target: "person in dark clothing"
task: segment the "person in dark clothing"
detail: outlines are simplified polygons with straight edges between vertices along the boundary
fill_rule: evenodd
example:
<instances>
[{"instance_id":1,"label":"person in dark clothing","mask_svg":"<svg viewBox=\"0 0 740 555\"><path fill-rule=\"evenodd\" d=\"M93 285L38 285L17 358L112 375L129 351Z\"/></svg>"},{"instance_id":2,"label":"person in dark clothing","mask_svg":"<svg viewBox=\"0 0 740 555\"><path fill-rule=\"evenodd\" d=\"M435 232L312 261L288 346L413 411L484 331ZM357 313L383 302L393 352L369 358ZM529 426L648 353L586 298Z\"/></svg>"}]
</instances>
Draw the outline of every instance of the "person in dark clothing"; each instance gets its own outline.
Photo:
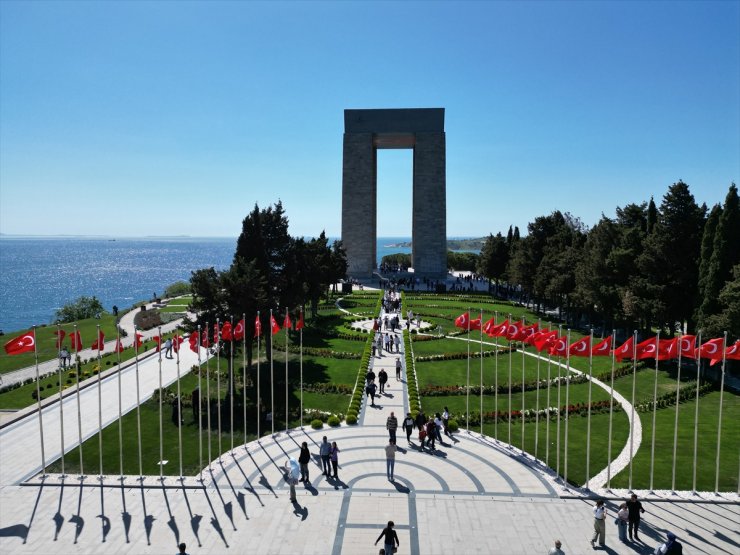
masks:
<instances>
[{"instance_id":1,"label":"person in dark clothing","mask_svg":"<svg viewBox=\"0 0 740 555\"><path fill-rule=\"evenodd\" d=\"M639 541L638 530L641 518L640 514L645 512L640 501L637 500L637 495L632 494L630 500L627 501L627 506L629 514L628 521L628 527L629 539L632 540L634 535L634 539Z\"/></svg>"},{"instance_id":2,"label":"person in dark clothing","mask_svg":"<svg viewBox=\"0 0 740 555\"><path fill-rule=\"evenodd\" d=\"M667 541L656 549L656 553L663 555L682 555L682 545L677 540L676 536L672 533L669 532L667 535Z\"/></svg>"},{"instance_id":3,"label":"person in dark clothing","mask_svg":"<svg viewBox=\"0 0 740 555\"><path fill-rule=\"evenodd\" d=\"M374 381L376 377L375 373L374 372L371 368L366 374L366 383L368 383L368 384Z\"/></svg>"},{"instance_id":4,"label":"person in dark clothing","mask_svg":"<svg viewBox=\"0 0 740 555\"><path fill-rule=\"evenodd\" d=\"M381 538L385 538L384 543L385 555L392 555L393 551L396 546L400 546L400 542L397 534L395 530L393 529L394 525L394 521L389 521L386 528L384 528L379 537L375 540L375 545L377 545Z\"/></svg>"},{"instance_id":5,"label":"person in dark clothing","mask_svg":"<svg viewBox=\"0 0 740 555\"><path fill-rule=\"evenodd\" d=\"M366 391L367 395L371 398L371 406L375 407L374 403L374 399L376 391L376 386L374 382L370 382L366 387Z\"/></svg>"},{"instance_id":6,"label":"person in dark clothing","mask_svg":"<svg viewBox=\"0 0 740 555\"><path fill-rule=\"evenodd\" d=\"M386 427L389 433L389 438L395 445L396 441L396 433L398 425L398 421L393 412L391 412L389 417L387 418Z\"/></svg>"},{"instance_id":7,"label":"person in dark clothing","mask_svg":"<svg viewBox=\"0 0 740 555\"><path fill-rule=\"evenodd\" d=\"M307 446L307 442L303 442L301 446L300 452L298 460L300 467L301 477L300 482L309 483L309 463L311 459L309 450Z\"/></svg>"},{"instance_id":8,"label":"person in dark clothing","mask_svg":"<svg viewBox=\"0 0 740 555\"><path fill-rule=\"evenodd\" d=\"M385 385L388 379L388 375L384 369L381 369L378 374L379 390L380 394L383 394Z\"/></svg>"},{"instance_id":9,"label":"person in dark clothing","mask_svg":"<svg viewBox=\"0 0 740 555\"><path fill-rule=\"evenodd\" d=\"M420 430L424 428L425 428L427 421L425 414L423 412L419 412L417 415L415 423L417 428Z\"/></svg>"},{"instance_id":10,"label":"person in dark clothing","mask_svg":"<svg viewBox=\"0 0 740 555\"><path fill-rule=\"evenodd\" d=\"M415 424L414 420L411 415L411 413L407 413L407 415L403 421L402 425L403 429L406 433L407 437L407 441L410 445L410 438Z\"/></svg>"},{"instance_id":11,"label":"person in dark clothing","mask_svg":"<svg viewBox=\"0 0 740 555\"><path fill-rule=\"evenodd\" d=\"M427 444L432 452L435 450L435 439L437 434L436 430L436 426L434 420L430 418L426 425L427 440Z\"/></svg>"}]
</instances>

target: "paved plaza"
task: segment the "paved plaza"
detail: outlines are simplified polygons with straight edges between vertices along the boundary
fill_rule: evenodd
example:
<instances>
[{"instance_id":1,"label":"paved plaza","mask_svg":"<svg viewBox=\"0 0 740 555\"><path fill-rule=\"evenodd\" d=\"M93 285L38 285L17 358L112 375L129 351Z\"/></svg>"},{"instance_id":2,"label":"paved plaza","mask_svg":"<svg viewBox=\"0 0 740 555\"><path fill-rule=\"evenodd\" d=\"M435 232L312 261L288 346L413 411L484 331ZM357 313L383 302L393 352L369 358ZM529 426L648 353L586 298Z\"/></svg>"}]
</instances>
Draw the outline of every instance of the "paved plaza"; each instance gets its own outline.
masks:
<instances>
[{"instance_id":1,"label":"paved plaza","mask_svg":"<svg viewBox=\"0 0 740 555\"><path fill-rule=\"evenodd\" d=\"M218 457L197 477L176 478L104 476L101 481L91 468L87 477L39 476L38 416L33 412L0 430L0 553L175 553L177 543L186 542L189 553L342 554L377 554L380 546L372 545L386 522L393 519L401 542L398 554L544 554L560 538L566 554L592 553L593 501L583 490L566 489L544 465L502 443L476 433L462 431L445 440L434 453L420 450L414 434L410 443L399 428L394 482L387 479L384 446L389 442L385 422L392 410L401 422L408 409L405 368L400 382L395 379L395 361L401 354L383 352L372 360L376 374L382 366L390 374L385 394L377 397L375 408L364 403L357 425L313 430L306 426L236 447ZM651 553L670 530L684 543L684 553L733 554L740 552L738 495L662 497L639 492L646 508L640 542L620 544L612 517L607 519L607 546L598 552L625 554ZM283 467L289 457L298 457L300 444L306 441L311 452L310 484L298 484L297 502L291 503ZM93 434L98 422L98 389L93 385L82 391L83 437ZM340 448L338 479L323 476L318 451L324 434ZM117 418L117 373L102 380L103 423ZM148 396L158 385L158 357L150 357L139 364L142 399ZM49 434L47 459L60 454L56 404L44 409L45 434ZM73 424L65 438L65 451L74 448L78 434L76 396L65 398L64 418ZM135 406L134 367L122 372L127 410ZM176 363L167 359L162 371L165 384L176 378ZM183 348L181 366L187 369L198 357ZM618 497L606 496L610 516L614 516ZM424 405L427 414L442 408Z\"/></svg>"}]
</instances>

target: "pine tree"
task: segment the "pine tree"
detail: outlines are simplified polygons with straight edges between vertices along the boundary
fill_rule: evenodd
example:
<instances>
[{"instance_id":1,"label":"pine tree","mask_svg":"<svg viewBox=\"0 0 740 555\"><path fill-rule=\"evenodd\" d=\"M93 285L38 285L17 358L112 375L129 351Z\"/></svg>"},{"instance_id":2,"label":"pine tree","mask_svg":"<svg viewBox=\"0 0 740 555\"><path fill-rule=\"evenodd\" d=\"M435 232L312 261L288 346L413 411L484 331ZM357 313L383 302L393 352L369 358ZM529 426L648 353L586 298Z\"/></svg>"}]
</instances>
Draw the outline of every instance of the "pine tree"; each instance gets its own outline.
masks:
<instances>
[{"instance_id":1,"label":"pine tree","mask_svg":"<svg viewBox=\"0 0 740 555\"><path fill-rule=\"evenodd\" d=\"M702 301L696 315L697 325L702 328L705 313L708 315L716 310L716 294L707 299L707 281L711 259L714 248L714 244L717 226L722 212L721 206L717 203L712 209L705 224L702 239L700 255L698 288L699 286L699 297Z\"/></svg>"}]
</instances>

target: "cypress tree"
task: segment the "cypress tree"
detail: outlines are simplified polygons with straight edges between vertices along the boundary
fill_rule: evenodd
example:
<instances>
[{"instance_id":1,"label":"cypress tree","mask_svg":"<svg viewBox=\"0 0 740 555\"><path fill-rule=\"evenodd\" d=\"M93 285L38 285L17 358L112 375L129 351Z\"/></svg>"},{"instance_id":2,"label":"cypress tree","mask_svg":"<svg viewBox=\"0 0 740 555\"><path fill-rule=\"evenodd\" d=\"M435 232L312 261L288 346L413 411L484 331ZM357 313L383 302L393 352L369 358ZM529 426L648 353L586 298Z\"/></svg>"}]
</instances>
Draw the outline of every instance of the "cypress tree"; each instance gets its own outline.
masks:
<instances>
[{"instance_id":1,"label":"cypress tree","mask_svg":"<svg viewBox=\"0 0 740 555\"><path fill-rule=\"evenodd\" d=\"M700 327L703 325L704 315L709 314L716 308L712 306L716 301L716 294L711 301L707 298L706 294L707 290L707 280L711 258L714 248L715 234L722 210L720 205L716 204L712 209L705 224L703 233L700 253L699 274L699 296L701 303L696 315L697 322Z\"/></svg>"}]
</instances>

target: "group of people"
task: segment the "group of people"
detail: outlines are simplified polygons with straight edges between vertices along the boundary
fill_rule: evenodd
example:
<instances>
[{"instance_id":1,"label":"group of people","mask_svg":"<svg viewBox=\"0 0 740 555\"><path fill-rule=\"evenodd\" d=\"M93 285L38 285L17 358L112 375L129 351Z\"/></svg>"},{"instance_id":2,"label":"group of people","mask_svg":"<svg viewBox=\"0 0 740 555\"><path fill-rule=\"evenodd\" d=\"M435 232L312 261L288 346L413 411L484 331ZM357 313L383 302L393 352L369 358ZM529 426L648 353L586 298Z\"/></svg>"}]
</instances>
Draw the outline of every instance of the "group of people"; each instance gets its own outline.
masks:
<instances>
[{"instance_id":1,"label":"group of people","mask_svg":"<svg viewBox=\"0 0 740 555\"><path fill-rule=\"evenodd\" d=\"M309 467L311 456L307 442L303 442L301 446L299 456L297 460L291 457L285 464L285 478L290 487L290 502L297 502L295 486L299 483L310 484ZM336 441L329 443L327 437L323 436L322 442L319 448L319 454L322 464L322 474L328 478L332 478L338 481L338 455L340 451Z\"/></svg>"},{"instance_id":2,"label":"group of people","mask_svg":"<svg viewBox=\"0 0 740 555\"><path fill-rule=\"evenodd\" d=\"M381 368L378 373L377 377L378 381L378 385L375 385L376 375L372 368L365 374L366 382L365 391L367 396L371 401L371 406L375 406L374 401L376 394L384 394L387 381L388 381L388 375L385 369ZM399 357L396 361L396 381L402 381L402 365Z\"/></svg>"}]
</instances>

